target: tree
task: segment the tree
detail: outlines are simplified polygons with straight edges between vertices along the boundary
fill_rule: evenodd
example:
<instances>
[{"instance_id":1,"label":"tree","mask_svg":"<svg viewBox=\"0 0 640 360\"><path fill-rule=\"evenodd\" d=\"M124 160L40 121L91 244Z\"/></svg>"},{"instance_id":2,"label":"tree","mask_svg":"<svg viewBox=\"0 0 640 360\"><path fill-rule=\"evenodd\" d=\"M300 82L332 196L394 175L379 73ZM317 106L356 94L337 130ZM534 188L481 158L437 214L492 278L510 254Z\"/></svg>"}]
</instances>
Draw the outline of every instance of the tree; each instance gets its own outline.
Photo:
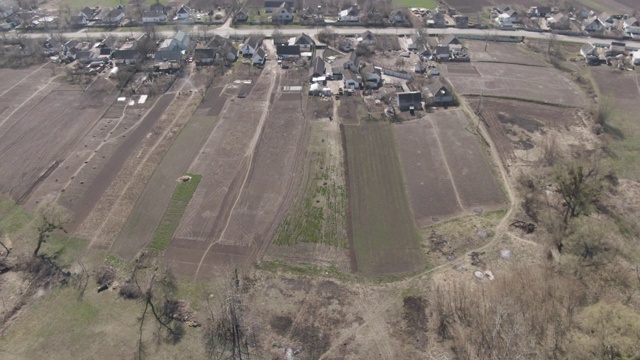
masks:
<instances>
[{"instance_id":1,"label":"tree","mask_svg":"<svg viewBox=\"0 0 640 360\"><path fill-rule=\"evenodd\" d=\"M621 304L610 304L599 302L584 309L578 316L578 328L571 333L571 340L569 344L569 350L572 358L590 359L635 359L640 352L640 316L637 312Z\"/></svg>"},{"instance_id":2,"label":"tree","mask_svg":"<svg viewBox=\"0 0 640 360\"><path fill-rule=\"evenodd\" d=\"M337 38L337 34L332 29L326 28L322 30L317 34L317 36L318 40L323 43L325 44L332 45L335 47L335 42Z\"/></svg>"},{"instance_id":3,"label":"tree","mask_svg":"<svg viewBox=\"0 0 640 360\"><path fill-rule=\"evenodd\" d=\"M564 209L563 212L563 223L568 224L569 218L574 218L583 215L588 215L594 206L599 203L602 189L601 179L598 172L597 168L594 167L587 169L580 165L571 165L562 168L556 178L556 192L562 196Z\"/></svg>"},{"instance_id":4,"label":"tree","mask_svg":"<svg viewBox=\"0 0 640 360\"><path fill-rule=\"evenodd\" d=\"M274 29L272 33L272 38L274 42L274 44L282 44L286 42L286 39L284 35L280 29L279 28L278 24L276 24Z\"/></svg>"},{"instance_id":5,"label":"tree","mask_svg":"<svg viewBox=\"0 0 640 360\"><path fill-rule=\"evenodd\" d=\"M52 203L45 203L39 210L39 219L36 227L38 234L36 246L33 253L33 257L38 257L42 246L51 235L57 231L60 230L66 233L63 226L70 220L69 216L63 208Z\"/></svg>"},{"instance_id":6,"label":"tree","mask_svg":"<svg viewBox=\"0 0 640 360\"><path fill-rule=\"evenodd\" d=\"M237 269L235 269L233 276L224 293L218 317L214 316L214 310L209 299L207 299L207 305L209 312L209 317L203 338L208 359L225 359L240 360L249 358L249 345L252 334L249 327L244 321L240 296L240 282Z\"/></svg>"}]
</instances>

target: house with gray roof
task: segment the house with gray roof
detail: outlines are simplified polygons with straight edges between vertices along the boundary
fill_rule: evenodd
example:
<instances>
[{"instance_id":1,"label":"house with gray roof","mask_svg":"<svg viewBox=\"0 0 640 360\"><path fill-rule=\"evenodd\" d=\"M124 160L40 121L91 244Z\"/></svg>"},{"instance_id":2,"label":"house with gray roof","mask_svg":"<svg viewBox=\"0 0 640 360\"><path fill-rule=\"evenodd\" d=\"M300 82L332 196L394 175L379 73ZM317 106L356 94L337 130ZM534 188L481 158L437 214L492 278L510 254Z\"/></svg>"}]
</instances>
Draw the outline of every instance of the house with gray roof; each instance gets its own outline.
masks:
<instances>
[{"instance_id":1,"label":"house with gray roof","mask_svg":"<svg viewBox=\"0 0 640 360\"><path fill-rule=\"evenodd\" d=\"M422 93L419 91L415 91L413 92L407 92L397 93L396 98L396 102L398 107L401 112L408 111L421 110L423 109L422 102Z\"/></svg>"}]
</instances>

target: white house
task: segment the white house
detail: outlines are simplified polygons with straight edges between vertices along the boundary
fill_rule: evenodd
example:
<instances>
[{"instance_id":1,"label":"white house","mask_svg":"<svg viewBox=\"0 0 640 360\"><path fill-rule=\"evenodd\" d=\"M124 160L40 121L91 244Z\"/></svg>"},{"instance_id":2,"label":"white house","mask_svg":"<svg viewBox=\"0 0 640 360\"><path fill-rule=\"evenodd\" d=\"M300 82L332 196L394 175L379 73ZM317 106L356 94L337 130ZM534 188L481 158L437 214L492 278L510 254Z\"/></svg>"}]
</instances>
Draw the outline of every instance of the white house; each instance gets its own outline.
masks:
<instances>
[{"instance_id":1,"label":"white house","mask_svg":"<svg viewBox=\"0 0 640 360\"><path fill-rule=\"evenodd\" d=\"M351 89L353 90L358 89L361 87L361 83L359 77L356 73L350 71L346 71L343 73L343 77L344 85L345 89Z\"/></svg>"},{"instance_id":2,"label":"white house","mask_svg":"<svg viewBox=\"0 0 640 360\"><path fill-rule=\"evenodd\" d=\"M291 22L293 19L293 12L290 4L286 2L282 2L280 6L272 11L272 22L278 23L282 23Z\"/></svg>"},{"instance_id":3,"label":"white house","mask_svg":"<svg viewBox=\"0 0 640 360\"><path fill-rule=\"evenodd\" d=\"M623 21L623 28L625 28L626 30L627 27L638 26L640 25L640 21L636 20L638 19L634 17L629 17Z\"/></svg>"},{"instance_id":4,"label":"white house","mask_svg":"<svg viewBox=\"0 0 640 360\"><path fill-rule=\"evenodd\" d=\"M82 16L83 18L87 20L92 19L95 15L95 14L94 10L88 7L85 7L79 11L78 16Z\"/></svg>"},{"instance_id":5,"label":"white house","mask_svg":"<svg viewBox=\"0 0 640 360\"><path fill-rule=\"evenodd\" d=\"M360 35L359 35L357 39L360 44L369 45L375 45L376 43L376 38L374 34L370 31L368 30L366 31Z\"/></svg>"},{"instance_id":6,"label":"white house","mask_svg":"<svg viewBox=\"0 0 640 360\"><path fill-rule=\"evenodd\" d=\"M509 28L513 27L512 17L506 13L502 13L497 17L495 21L496 21L499 27L504 28Z\"/></svg>"},{"instance_id":7,"label":"white house","mask_svg":"<svg viewBox=\"0 0 640 360\"><path fill-rule=\"evenodd\" d=\"M359 72L360 66L360 59L357 55L355 51L349 54L349 59L343 63L343 68L345 69L349 69L353 72Z\"/></svg>"},{"instance_id":8,"label":"white house","mask_svg":"<svg viewBox=\"0 0 640 360\"><path fill-rule=\"evenodd\" d=\"M294 0L265 0L264 5L266 14L267 13L271 13L277 9L281 6L283 2L287 3L290 9L294 9Z\"/></svg>"},{"instance_id":9,"label":"white house","mask_svg":"<svg viewBox=\"0 0 640 360\"><path fill-rule=\"evenodd\" d=\"M119 23L124 17L124 11L121 9L113 9L103 18L103 22L108 23Z\"/></svg>"},{"instance_id":10,"label":"white house","mask_svg":"<svg viewBox=\"0 0 640 360\"><path fill-rule=\"evenodd\" d=\"M359 20L359 8L356 6L351 6L339 12L339 21L344 22L358 22Z\"/></svg>"},{"instance_id":11,"label":"white house","mask_svg":"<svg viewBox=\"0 0 640 360\"><path fill-rule=\"evenodd\" d=\"M0 4L0 19L8 17L14 14L14 10L12 6L7 6Z\"/></svg>"},{"instance_id":12,"label":"white house","mask_svg":"<svg viewBox=\"0 0 640 360\"><path fill-rule=\"evenodd\" d=\"M188 49L190 42L190 38L188 34L182 31L178 31L174 37L174 39L176 42L178 46L179 50L184 50Z\"/></svg>"},{"instance_id":13,"label":"white house","mask_svg":"<svg viewBox=\"0 0 640 360\"><path fill-rule=\"evenodd\" d=\"M245 57L252 57L260 47L262 43L262 38L253 36L251 36L245 40L243 44L240 45L239 50L241 54Z\"/></svg>"},{"instance_id":14,"label":"white house","mask_svg":"<svg viewBox=\"0 0 640 360\"><path fill-rule=\"evenodd\" d=\"M162 22L166 21L166 16L163 12L155 11L145 11L142 16L142 19L143 23L155 23Z\"/></svg>"},{"instance_id":15,"label":"white house","mask_svg":"<svg viewBox=\"0 0 640 360\"><path fill-rule=\"evenodd\" d=\"M293 46L295 45L299 46L301 52L311 51L315 45L315 41L308 35L304 33L296 37L293 37L289 39L288 44L289 46Z\"/></svg>"},{"instance_id":16,"label":"white house","mask_svg":"<svg viewBox=\"0 0 640 360\"><path fill-rule=\"evenodd\" d=\"M392 23L400 22L404 22L406 21L406 17L402 9L397 9L392 11L391 12L389 16L389 21Z\"/></svg>"},{"instance_id":17,"label":"white house","mask_svg":"<svg viewBox=\"0 0 640 360\"><path fill-rule=\"evenodd\" d=\"M597 17L592 17L587 19L586 19L583 25L583 30L585 31L592 32L596 32L603 31L605 27L602 21Z\"/></svg>"},{"instance_id":18,"label":"white house","mask_svg":"<svg viewBox=\"0 0 640 360\"><path fill-rule=\"evenodd\" d=\"M176 12L176 14L174 18L176 20L180 20L189 19L191 15L191 9L185 5L182 5Z\"/></svg>"},{"instance_id":19,"label":"white house","mask_svg":"<svg viewBox=\"0 0 640 360\"><path fill-rule=\"evenodd\" d=\"M261 48L259 48L252 57L253 66L254 65L262 65L265 63L266 59L266 55L265 51Z\"/></svg>"},{"instance_id":20,"label":"white house","mask_svg":"<svg viewBox=\"0 0 640 360\"><path fill-rule=\"evenodd\" d=\"M640 50L639 50L632 53L632 60L634 65L640 65Z\"/></svg>"}]
</instances>

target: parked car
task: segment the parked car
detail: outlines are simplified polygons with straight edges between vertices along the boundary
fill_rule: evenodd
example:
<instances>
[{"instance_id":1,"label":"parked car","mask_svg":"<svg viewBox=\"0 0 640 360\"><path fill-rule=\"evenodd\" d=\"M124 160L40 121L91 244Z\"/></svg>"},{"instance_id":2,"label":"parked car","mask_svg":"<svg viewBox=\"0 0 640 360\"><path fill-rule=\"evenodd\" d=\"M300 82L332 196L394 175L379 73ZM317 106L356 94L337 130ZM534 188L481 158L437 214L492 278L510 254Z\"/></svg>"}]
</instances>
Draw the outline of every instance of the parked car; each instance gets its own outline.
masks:
<instances>
[{"instance_id":1,"label":"parked car","mask_svg":"<svg viewBox=\"0 0 640 360\"><path fill-rule=\"evenodd\" d=\"M244 92L240 93L236 96L239 98L246 98L247 94Z\"/></svg>"}]
</instances>

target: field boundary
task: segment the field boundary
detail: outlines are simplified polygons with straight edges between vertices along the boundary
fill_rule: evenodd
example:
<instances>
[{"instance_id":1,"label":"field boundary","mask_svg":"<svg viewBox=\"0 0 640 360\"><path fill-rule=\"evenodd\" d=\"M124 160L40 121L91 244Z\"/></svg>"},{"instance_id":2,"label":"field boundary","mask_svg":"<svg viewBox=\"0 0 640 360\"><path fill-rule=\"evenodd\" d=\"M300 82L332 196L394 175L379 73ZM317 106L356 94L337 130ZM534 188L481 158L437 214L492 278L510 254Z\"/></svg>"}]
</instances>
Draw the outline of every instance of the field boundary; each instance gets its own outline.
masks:
<instances>
[{"instance_id":1,"label":"field boundary","mask_svg":"<svg viewBox=\"0 0 640 360\"><path fill-rule=\"evenodd\" d=\"M347 195L346 216L347 223L346 227L349 246L349 254L351 271L355 273L357 270L357 262L353 230L352 207L352 201L350 196L351 190L349 174L346 133L344 124L340 124L340 128L343 150L344 171L345 181L345 187Z\"/></svg>"},{"instance_id":2,"label":"field boundary","mask_svg":"<svg viewBox=\"0 0 640 360\"><path fill-rule=\"evenodd\" d=\"M548 102L537 100L517 97L511 96L491 95L483 94L482 95L478 94L468 94L462 93L461 96L470 97L476 97L476 98L480 97L511 100L527 102L537 104L543 105L554 106L562 108L573 109L580 107L575 106L558 103L552 102Z\"/></svg>"}]
</instances>

